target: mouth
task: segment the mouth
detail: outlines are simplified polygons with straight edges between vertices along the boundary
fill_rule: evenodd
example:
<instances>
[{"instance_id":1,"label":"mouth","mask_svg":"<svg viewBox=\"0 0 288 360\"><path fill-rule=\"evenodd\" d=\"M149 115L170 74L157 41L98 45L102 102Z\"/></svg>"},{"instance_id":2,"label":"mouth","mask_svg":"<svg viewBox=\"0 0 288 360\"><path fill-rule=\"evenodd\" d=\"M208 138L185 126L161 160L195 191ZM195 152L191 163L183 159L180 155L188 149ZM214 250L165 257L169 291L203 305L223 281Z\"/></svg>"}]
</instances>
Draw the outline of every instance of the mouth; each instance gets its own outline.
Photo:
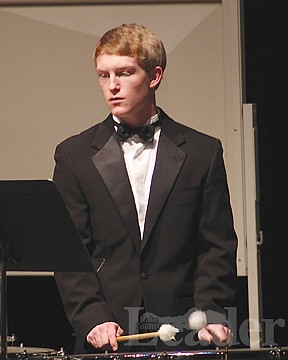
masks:
<instances>
[{"instance_id":1,"label":"mouth","mask_svg":"<svg viewBox=\"0 0 288 360\"><path fill-rule=\"evenodd\" d=\"M119 104L125 99L118 97L112 97L114 98L110 98L109 101L111 103L115 105L115 104Z\"/></svg>"}]
</instances>

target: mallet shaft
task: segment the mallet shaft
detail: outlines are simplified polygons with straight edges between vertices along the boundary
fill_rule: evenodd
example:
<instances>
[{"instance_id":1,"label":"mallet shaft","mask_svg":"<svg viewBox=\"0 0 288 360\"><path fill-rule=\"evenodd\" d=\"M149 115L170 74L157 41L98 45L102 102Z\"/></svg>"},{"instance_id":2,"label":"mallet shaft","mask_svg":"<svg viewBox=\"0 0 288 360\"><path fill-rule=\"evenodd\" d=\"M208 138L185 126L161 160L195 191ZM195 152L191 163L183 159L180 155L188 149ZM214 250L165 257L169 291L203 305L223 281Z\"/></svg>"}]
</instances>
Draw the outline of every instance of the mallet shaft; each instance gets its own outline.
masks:
<instances>
[{"instance_id":1,"label":"mallet shaft","mask_svg":"<svg viewBox=\"0 0 288 360\"><path fill-rule=\"evenodd\" d=\"M132 340L141 340L145 339L154 338L159 336L159 333L157 332L152 332L148 333L144 333L128 335L125 335L117 337L117 341L120 342Z\"/></svg>"}]
</instances>

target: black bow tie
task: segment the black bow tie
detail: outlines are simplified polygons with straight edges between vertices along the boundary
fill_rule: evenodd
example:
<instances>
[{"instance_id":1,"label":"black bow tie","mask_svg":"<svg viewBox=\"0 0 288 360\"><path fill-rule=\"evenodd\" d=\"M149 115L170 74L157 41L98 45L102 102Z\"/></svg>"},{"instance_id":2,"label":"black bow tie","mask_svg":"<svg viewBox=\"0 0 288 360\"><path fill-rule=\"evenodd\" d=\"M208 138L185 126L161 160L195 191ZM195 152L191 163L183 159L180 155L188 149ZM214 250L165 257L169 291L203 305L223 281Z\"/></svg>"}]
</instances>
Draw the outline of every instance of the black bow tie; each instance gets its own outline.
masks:
<instances>
[{"instance_id":1,"label":"black bow tie","mask_svg":"<svg viewBox=\"0 0 288 360\"><path fill-rule=\"evenodd\" d=\"M132 136L137 135L145 142L150 142L152 141L154 137L155 127L159 125L160 125L160 119L152 124L136 128L134 128L124 124L118 123L114 121L114 124L117 128L116 132L120 139L121 140L125 141Z\"/></svg>"}]
</instances>

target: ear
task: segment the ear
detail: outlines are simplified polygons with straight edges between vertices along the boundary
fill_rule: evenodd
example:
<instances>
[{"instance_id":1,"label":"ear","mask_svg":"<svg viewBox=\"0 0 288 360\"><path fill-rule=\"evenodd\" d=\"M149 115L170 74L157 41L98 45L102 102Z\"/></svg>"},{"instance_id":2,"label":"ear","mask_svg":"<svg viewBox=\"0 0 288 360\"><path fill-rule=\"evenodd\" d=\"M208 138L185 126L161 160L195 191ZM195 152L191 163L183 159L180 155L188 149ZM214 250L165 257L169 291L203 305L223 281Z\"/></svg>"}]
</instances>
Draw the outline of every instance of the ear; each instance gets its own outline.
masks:
<instances>
[{"instance_id":1,"label":"ear","mask_svg":"<svg viewBox=\"0 0 288 360\"><path fill-rule=\"evenodd\" d=\"M162 79L163 75L163 69L159 66L158 66L153 69L151 73L150 88L153 89L157 89Z\"/></svg>"}]
</instances>

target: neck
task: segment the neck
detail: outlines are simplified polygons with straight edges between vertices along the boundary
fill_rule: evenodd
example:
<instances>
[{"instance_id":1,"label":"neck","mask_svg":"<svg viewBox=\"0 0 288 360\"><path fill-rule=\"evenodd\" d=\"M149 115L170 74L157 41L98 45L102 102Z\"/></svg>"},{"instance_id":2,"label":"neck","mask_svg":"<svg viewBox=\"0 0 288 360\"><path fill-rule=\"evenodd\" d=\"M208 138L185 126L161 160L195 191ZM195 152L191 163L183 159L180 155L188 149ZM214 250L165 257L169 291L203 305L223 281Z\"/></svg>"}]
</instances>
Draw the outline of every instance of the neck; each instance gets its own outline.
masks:
<instances>
[{"instance_id":1,"label":"neck","mask_svg":"<svg viewBox=\"0 0 288 360\"><path fill-rule=\"evenodd\" d=\"M131 127L136 127L134 128L140 127L144 125L149 121L155 116L158 114L158 109L155 105L155 108L154 108L144 116L138 117L140 116L133 116L125 118L116 118L120 121L119 122L125 125L127 125Z\"/></svg>"}]
</instances>

